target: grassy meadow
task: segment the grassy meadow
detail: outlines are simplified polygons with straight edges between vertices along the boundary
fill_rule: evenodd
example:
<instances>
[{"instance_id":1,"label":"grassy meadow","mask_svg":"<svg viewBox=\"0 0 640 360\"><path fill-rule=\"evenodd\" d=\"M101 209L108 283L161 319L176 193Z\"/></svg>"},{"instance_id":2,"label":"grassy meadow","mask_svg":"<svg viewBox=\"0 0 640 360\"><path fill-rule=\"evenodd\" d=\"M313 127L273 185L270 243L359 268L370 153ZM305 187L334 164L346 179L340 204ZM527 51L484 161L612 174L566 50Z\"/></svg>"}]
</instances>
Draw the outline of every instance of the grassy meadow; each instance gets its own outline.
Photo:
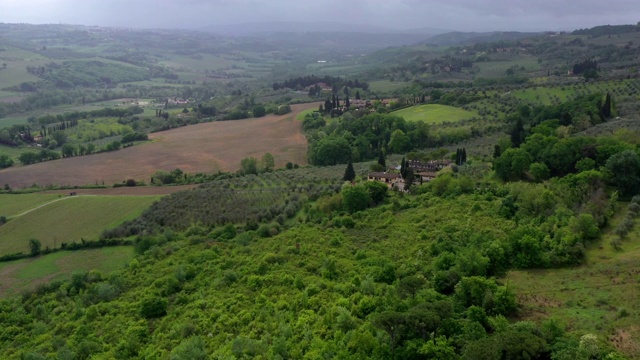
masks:
<instances>
[{"instance_id":1,"label":"grassy meadow","mask_svg":"<svg viewBox=\"0 0 640 360\"><path fill-rule=\"evenodd\" d=\"M457 122L463 120L467 120L477 116L477 113L450 106L437 104L428 104L422 105L414 106L396 111L391 114L402 117L407 121L417 121L421 120L430 124L436 124L446 122Z\"/></svg>"},{"instance_id":2,"label":"grassy meadow","mask_svg":"<svg viewBox=\"0 0 640 360\"><path fill-rule=\"evenodd\" d=\"M521 73L526 73L539 70L541 68L537 58L531 56L527 56L511 60L501 61L480 62L475 65L479 71L476 75L477 78L497 78L504 77L509 68L519 68L515 72L516 74Z\"/></svg>"},{"instance_id":3,"label":"grassy meadow","mask_svg":"<svg viewBox=\"0 0 640 360\"><path fill-rule=\"evenodd\" d=\"M0 194L0 216L5 216L10 218L18 215L42 205L61 198L61 195L53 194L32 193L30 194Z\"/></svg>"},{"instance_id":4,"label":"grassy meadow","mask_svg":"<svg viewBox=\"0 0 640 360\"><path fill-rule=\"evenodd\" d=\"M0 263L0 297L15 295L25 290L32 290L40 284L59 279L67 278L71 273L82 270L86 271L97 270L106 273L122 268L134 257L134 248L128 246L94 249L85 249L73 251L63 251L32 258Z\"/></svg>"},{"instance_id":5,"label":"grassy meadow","mask_svg":"<svg viewBox=\"0 0 640 360\"><path fill-rule=\"evenodd\" d=\"M154 196L78 196L65 198L41 207L37 207L32 211L11 220L0 228L0 255L4 255L18 252L29 253L29 239L38 239L41 243L43 248L59 248L62 243L79 242L83 239L95 241L103 230L114 227L125 221L136 217L160 197Z\"/></svg>"}]
</instances>

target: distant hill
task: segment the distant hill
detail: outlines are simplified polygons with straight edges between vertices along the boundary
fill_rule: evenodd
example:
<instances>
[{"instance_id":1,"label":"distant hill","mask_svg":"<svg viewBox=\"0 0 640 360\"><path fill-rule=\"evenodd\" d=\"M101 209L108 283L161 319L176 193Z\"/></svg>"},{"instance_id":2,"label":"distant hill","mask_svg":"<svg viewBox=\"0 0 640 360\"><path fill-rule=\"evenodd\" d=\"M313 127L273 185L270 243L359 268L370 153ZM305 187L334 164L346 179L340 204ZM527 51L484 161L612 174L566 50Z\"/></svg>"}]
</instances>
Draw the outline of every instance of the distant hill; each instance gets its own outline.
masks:
<instances>
[{"instance_id":1,"label":"distant hill","mask_svg":"<svg viewBox=\"0 0 640 360\"><path fill-rule=\"evenodd\" d=\"M396 30L380 26L356 24L349 24L334 22L271 22L249 23L222 25L214 25L206 27L201 30L229 36L266 35L283 32L292 33L317 32L350 32L367 33L371 34L376 33L386 33L399 32Z\"/></svg>"},{"instance_id":2,"label":"distant hill","mask_svg":"<svg viewBox=\"0 0 640 360\"><path fill-rule=\"evenodd\" d=\"M450 33L439 34L435 35L424 41L424 43L434 45L467 45L479 43L492 42L504 40L517 40L538 35L541 33L529 32L485 32L481 33L473 32L448 32Z\"/></svg>"}]
</instances>

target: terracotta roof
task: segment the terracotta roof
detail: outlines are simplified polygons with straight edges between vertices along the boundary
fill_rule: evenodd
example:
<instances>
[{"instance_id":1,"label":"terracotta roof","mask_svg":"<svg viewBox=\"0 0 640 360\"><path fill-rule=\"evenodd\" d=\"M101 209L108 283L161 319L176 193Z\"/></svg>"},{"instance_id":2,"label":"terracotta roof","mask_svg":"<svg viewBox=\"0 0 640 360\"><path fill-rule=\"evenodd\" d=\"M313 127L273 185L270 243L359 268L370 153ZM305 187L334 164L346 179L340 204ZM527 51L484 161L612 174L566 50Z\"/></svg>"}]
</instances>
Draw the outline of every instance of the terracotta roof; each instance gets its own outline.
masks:
<instances>
[{"instance_id":1,"label":"terracotta roof","mask_svg":"<svg viewBox=\"0 0 640 360\"><path fill-rule=\"evenodd\" d=\"M377 172L373 172L375 173L371 173L367 176L371 177L376 178L395 179L400 177L400 175L398 174L391 173Z\"/></svg>"}]
</instances>

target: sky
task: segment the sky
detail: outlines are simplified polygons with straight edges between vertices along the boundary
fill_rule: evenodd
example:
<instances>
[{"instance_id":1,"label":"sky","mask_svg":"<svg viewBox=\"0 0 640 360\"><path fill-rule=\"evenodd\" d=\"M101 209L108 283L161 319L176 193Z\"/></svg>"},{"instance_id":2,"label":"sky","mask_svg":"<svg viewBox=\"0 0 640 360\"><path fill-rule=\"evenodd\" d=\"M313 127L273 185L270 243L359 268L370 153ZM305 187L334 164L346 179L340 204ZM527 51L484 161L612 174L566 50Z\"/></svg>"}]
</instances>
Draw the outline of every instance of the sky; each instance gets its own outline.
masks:
<instances>
[{"instance_id":1,"label":"sky","mask_svg":"<svg viewBox=\"0 0 640 360\"><path fill-rule=\"evenodd\" d=\"M195 29L221 25L277 21L312 22L332 22L369 25L399 30L419 28L431 28L464 31L524 31L569 30L609 24L637 24L640 20L640 7L635 0L494 0L490 1L482 0L0 0L0 23L58 23L142 28L174 28Z\"/></svg>"}]
</instances>

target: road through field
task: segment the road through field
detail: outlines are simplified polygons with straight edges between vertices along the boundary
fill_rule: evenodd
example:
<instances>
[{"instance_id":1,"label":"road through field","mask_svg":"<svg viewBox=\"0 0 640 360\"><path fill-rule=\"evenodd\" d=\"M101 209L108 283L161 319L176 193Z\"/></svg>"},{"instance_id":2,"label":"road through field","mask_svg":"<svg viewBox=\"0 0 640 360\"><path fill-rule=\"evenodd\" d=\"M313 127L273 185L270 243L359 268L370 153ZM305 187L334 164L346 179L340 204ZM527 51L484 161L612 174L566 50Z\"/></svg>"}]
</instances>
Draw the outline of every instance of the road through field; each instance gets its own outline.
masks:
<instances>
[{"instance_id":1,"label":"road through field","mask_svg":"<svg viewBox=\"0 0 640 360\"><path fill-rule=\"evenodd\" d=\"M211 173L219 171L233 171L239 168L240 159L251 156L259 159L267 151L273 154L277 167L282 167L288 162L306 164L307 141L301 131L301 122L295 120L298 113L307 109L317 107L317 103L292 105L292 113L281 116L271 115L260 118L230 121L221 121L187 126L150 135L150 142L117 151L86 156L73 157L26 166L17 166L0 170L0 184L7 184L15 188L28 187L35 183L41 186L51 185L70 186L93 184L110 185L132 179L149 182L150 176L158 170L170 171L177 168L189 173Z\"/></svg>"}]
</instances>

